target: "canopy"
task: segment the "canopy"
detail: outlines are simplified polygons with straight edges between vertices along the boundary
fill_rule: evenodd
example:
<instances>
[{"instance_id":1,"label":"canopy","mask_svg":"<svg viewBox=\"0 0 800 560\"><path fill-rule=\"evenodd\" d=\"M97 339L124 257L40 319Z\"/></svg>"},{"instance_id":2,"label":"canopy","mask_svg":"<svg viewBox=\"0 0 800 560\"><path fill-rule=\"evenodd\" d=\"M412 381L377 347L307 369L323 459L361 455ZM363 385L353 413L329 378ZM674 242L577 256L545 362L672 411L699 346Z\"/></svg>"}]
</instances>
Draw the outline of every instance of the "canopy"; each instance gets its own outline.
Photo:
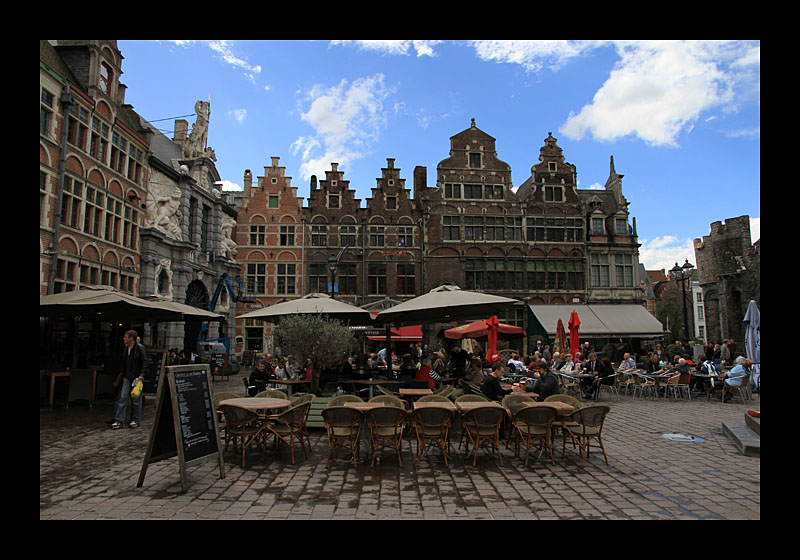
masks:
<instances>
[{"instance_id":1,"label":"canopy","mask_svg":"<svg viewBox=\"0 0 800 560\"><path fill-rule=\"evenodd\" d=\"M570 314L568 325L568 328L570 332L570 353L574 358L580 347L579 338L579 333L581 322L577 313L574 309Z\"/></svg>"},{"instance_id":2,"label":"canopy","mask_svg":"<svg viewBox=\"0 0 800 560\"><path fill-rule=\"evenodd\" d=\"M531 311L542 326L547 335L556 336L558 320L561 319L564 324L568 323L570 313L574 310L580 317L580 334L584 337L655 337L663 336L663 326L657 319L650 314L644 306L633 304L590 304L586 305L529 305Z\"/></svg>"},{"instance_id":3,"label":"canopy","mask_svg":"<svg viewBox=\"0 0 800 560\"><path fill-rule=\"evenodd\" d=\"M499 314L518 302L514 299L477 292L462 290L457 286L451 285L443 285L432 290L428 293L414 298L379 313L376 318L377 322L392 323L447 322L455 320L474 319Z\"/></svg>"},{"instance_id":4,"label":"canopy","mask_svg":"<svg viewBox=\"0 0 800 560\"><path fill-rule=\"evenodd\" d=\"M369 311L332 298L328 294L312 293L303 297L262 308L237 316L237 319L258 319L271 322L275 322L286 316L301 314L325 314L332 318L336 318L354 325L366 325L373 324L372 316Z\"/></svg>"},{"instance_id":5,"label":"canopy","mask_svg":"<svg viewBox=\"0 0 800 560\"><path fill-rule=\"evenodd\" d=\"M444 331L444 336L449 339L454 339L458 340L463 338L480 339L488 338L488 325L487 320L479 320L471 323L448 329ZM525 332L523 328L498 322L497 327L497 336L498 340L507 340L525 338Z\"/></svg>"},{"instance_id":6,"label":"canopy","mask_svg":"<svg viewBox=\"0 0 800 560\"><path fill-rule=\"evenodd\" d=\"M756 301L750 300L744 319L745 335L745 349L747 358L753 362L754 379L752 384L759 388L760 382L760 314Z\"/></svg>"},{"instance_id":7,"label":"canopy","mask_svg":"<svg viewBox=\"0 0 800 560\"><path fill-rule=\"evenodd\" d=\"M421 342L422 340L422 325L414 325L412 326L392 327L390 337L392 341ZM386 339L385 332L378 334L367 334L366 336L369 340L376 341L385 341Z\"/></svg>"},{"instance_id":8,"label":"canopy","mask_svg":"<svg viewBox=\"0 0 800 560\"><path fill-rule=\"evenodd\" d=\"M78 290L43 296L40 296L40 316L69 316L102 314L114 319L123 319L131 321L162 322L201 318L205 320L224 320L222 315L175 302L159 301L150 301L106 287L86 287Z\"/></svg>"},{"instance_id":9,"label":"canopy","mask_svg":"<svg viewBox=\"0 0 800 560\"><path fill-rule=\"evenodd\" d=\"M559 343L559 352L567 353L566 336L566 332L561 318L559 318L557 323L556 332L556 338Z\"/></svg>"}]
</instances>

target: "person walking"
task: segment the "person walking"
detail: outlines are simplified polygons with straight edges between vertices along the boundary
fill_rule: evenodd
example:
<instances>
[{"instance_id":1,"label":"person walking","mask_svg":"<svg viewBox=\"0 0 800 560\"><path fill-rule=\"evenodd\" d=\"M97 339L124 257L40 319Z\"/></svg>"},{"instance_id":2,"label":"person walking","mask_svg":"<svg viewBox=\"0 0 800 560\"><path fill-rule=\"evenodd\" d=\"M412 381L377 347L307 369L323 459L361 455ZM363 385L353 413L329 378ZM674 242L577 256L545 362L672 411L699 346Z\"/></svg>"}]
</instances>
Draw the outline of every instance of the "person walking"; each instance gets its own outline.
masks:
<instances>
[{"instance_id":1,"label":"person walking","mask_svg":"<svg viewBox=\"0 0 800 560\"><path fill-rule=\"evenodd\" d=\"M123 353L121 370L119 376L121 387L115 409L114 421L111 425L111 429L118 429L122 427L126 419L128 402L131 397L131 390L139 380L144 380L144 373L148 358L144 347L138 340L138 335L136 331L130 330L123 335L123 341L125 348ZM133 398L130 428L136 428L140 425L143 396L140 392L139 397Z\"/></svg>"}]
</instances>

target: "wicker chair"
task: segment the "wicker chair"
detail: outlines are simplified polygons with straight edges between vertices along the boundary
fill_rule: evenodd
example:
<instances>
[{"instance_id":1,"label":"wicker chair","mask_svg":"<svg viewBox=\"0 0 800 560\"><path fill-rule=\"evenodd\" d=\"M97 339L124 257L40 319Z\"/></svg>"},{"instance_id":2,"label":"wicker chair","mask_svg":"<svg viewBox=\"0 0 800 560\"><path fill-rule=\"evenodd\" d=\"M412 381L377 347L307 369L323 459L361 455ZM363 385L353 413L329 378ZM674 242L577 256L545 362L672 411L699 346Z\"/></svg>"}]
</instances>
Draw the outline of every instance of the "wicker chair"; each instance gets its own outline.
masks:
<instances>
[{"instance_id":1,"label":"wicker chair","mask_svg":"<svg viewBox=\"0 0 800 560\"><path fill-rule=\"evenodd\" d=\"M519 435L515 449L515 456L519 451L519 438L526 445L525 465L528 465L530 448L539 443L540 451L540 457L545 448L549 450L552 464L555 464L552 447L551 434L551 425L557 414L557 408L549 406L538 406L534 407L522 407L513 416L514 425Z\"/></svg>"},{"instance_id":2,"label":"wicker chair","mask_svg":"<svg viewBox=\"0 0 800 560\"><path fill-rule=\"evenodd\" d=\"M242 466L245 467L245 449L260 439L262 443L262 459L264 455L266 442L266 436L265 425L261 423L259 414L246 408L230 405L219 405L225 417L226 431L226 436L225 451L227 451L228 443L233 440L241 439L242 457Z\"/></svg>"},{"instance_id":3,"label":"wicker chair","mask_svg":"<svg viewBox=\"0 0 800 560\"><path fill-rule=\"evenodd\" d=\"M305 446L306 429L305 424L311 404L310 400L305 402L292 406L279 414L269 417L269 421L266 425L267 431L274 436L274 443L278 446L280 441L290 447L291 451L291 463L295 465L294 446L295 442L299 441L305 457L308 457Z\"/></svg>"},{"instance_id":4,"label":"wicker chair","mask_svg":"<svg viewBox=\"0 0 800 560\"><path fill-rule=\"evenodd\" d=\"M486 397L482 395L472 394L467 394L459 396L455 400L455 402L486 402L490 401Z\"/></svg>"},{"instance_id":5,"label":"wicker chair","mask_svg":"<svg viewBox=\"0 0 800 560\"><path fill-rule=\"evenodd\" d=\"M286 393L280 390L274 389L270 389L259 392L255 397L260 398L274 398L288 400L288 397Z\"/></svg>"},{"instance_id":6,"label":"wicker chair","mask_svg":"<svg viewBox=\"0 0 800 560\"><path fill-rule=\"evenodd\" d=\"M340 396L335 396L330 399L326 407L343 406L347 402L365 402L362 398L356 395L338 395Z\"/></svg>"},{"instance_id":7,"label":"wicker chair","mask_svg":"<svg viewBox=\"0 0 800 560\"><path fill-rule=\"evenodd\" d=\"M369 409L365 413L365 419L370 432L371 445L372 449L371 466L373 468L378 448L388 446L394 448L397 453L399 464L402 468L402 438L405 427L408 421L408 413L401 407L386 406Z\"/></svg>"},{"instance_id":8,"label":"wicker chair","mask_svg":"<svg viewBox=\"0 0 800 560\"><path fill-rule=\"evenodd\" d=\"M502 422L506 412L503 408L497 407L482 407L469 410L462 416L462 420L464 431L472 444L474 448L473 467L476 463L478 450L483 445L490 444L496 450L501 466L503 466L502 456L500 451L499 440L499 433Z\"/></svg>"},{"instance_id":9,"label":"wicker chair","mask_svg":"<svg viewBox=\"0 0 800 560\"><path fill-rule=\"evenodd\" d=\"M293 407L306 402L313 403L316 397L317 396L311 393L298 396L291 399L292 405ZM310 444L309 433L307 428L307 424L311 409L310 405L307 410L306 417L303 426L304 434L306 443L309 445L309 452L310 450Z\"/></svg>"},{"instance_id":10,"label":"wicker chair","mask_svg":"<svg viewBox=\"0 0 800 560\"><path fill-rule=\"evenodd\" d=\"M431 395L425 395L419 398L418 398L416 402L452 402L447 397L437 394Z\"/></svg>"},{"instance_id":11,"label":"wicker chair","mask_svg":"<svg viewBox=\"0 0 800 560\"><path fill-rule=\"evenodd\" d=\"M513 419L514 414L520 409L524 407L524 402L535 402L532 396L522 393L514 393L507 395L505 395L500 404L508 411L508 418L505 420ZM508 448L512 433L516 439L517 433L513 426L513 421L511 422L506 421L505 424L507 428L505 434L510 437L506 437L506 448Z\"/></svg>"},{"instance_id":12,"label":"wicker chair","mask_svg":"<svg viewBox=\"0 0 800 560\"><path fill-rule=\"evenodd\" d=\"M383 395L399 397L399 393L396 393L391 391L387 389L382 385L376 385L380 393L384 394Z\"/></svg>"},{"instance_id":13,"label":"wicker chair","mask_svg":"<svg viewBox=\"0 0 800 560\"><path fill-rule=\"evenodd\" d=\"M449 434L453 419L453 412L445 408L430 407L415 409L411 416L418 443L417 464L418 467L424 450L431 446L437 446L441 449L445 464L448 467L447 451L449 442ZM449 401L444 397L442 400ZM436 395L431 395L430 397L436 397Z\"/></svg>"},{"instance_id":14,"label":"wicker chair","mask_svg":"<svg viewBox=\"0 0 800 560\"><path fill-rule=\"evenodd\" d=\"M361 431L364 417L361 410L343 406L332 406L328 405L321 413L328 436L329 448L329 455L326 464L327 469L330 465L334 450L341 447L351 450L353 465L357 468L357 461Z\"/></svg>"},{"instance_id":15,"label":"wicker chair","mask_svg":"<svg viewBox=\"0 0 800 560\"><path fill-rule=\"evenodd\" d=\"M741 386L731 386L723 382L722 398L722 402L725 403L725 396L729 393L733 394L731 400L737 396L745 403L752 398L750 391L750 374L741 377Z\"/></svg>"},{"instance_id":16,"label":"wicker chair","mask_svg":"<svg viewBox=\"0 0 800 560\"><path fill-rule=\"evenodd\" d=\"M573 394L580 395L580 389L579 384L576 379L565 375L558 372L558 377L560 381L561 390L567 394Z\"/></svg>"},{"instance_id":17,"label":"wicker chair","mask_svg":"<svg viewBox=\"0 0 800 560\"><path fill-rule=\"evenodd\" d=\"M213 401L216 411L217 409L218 427L220 432L225 433L226 425L225 419L221 409L220 410L219 404L221 401L234 398L240 398L237 394L230 392L220 392L218 393L214 393L213 397Z\"/></svg>"},{"instance_id":18,"label":"wicker chair","mask_svg":"<svg viewBox=\"0 0 800 560\"><path fill-rule=\"evenodd\" d=\"M576 398L570 395L564 394L557 395L552 395L546 398L543 402L547 402L556 401L565 403L573 406L574 410L573 412L576 411L582 407L581 402ZM565 415L561 417L559 423L552 426L561 430L563 437L566 437L565 432L565 426L568 425L575 427L579 424ZM557 435L558 429L553 429L554 435Z\"/></svg>"},{"instance_id":19,"label":"wicker chair","mask_svg":"<svg viewBox=\"0 0 800 560\"><path fill-rule=\"evenodd\" d=\"M610 406L600 405L595 405L582 408L572 413L567 418L577 423L575 426L566 425L564 434L570 436L574 442L577 442L581 449L582 463L584 467L588 454L592 439L596 439L598 443L597 447L601 448L606 464L608 465L607 457L602 442L601 435L605 417L610 410ZM566 436L563 441L562 454L562 459L565 454Z\"/></svg>"},{"instance_id":20,"label":"wicker chair","mask_svg":"<svg viewBox=\"0 0 800 560\"><path fill-rule=\"evenodd\" d=\"M368 402L383 402L385 406L399 408L406 410L407 405L404 400L392 395L379 395L370 399Z\"/></svg>"}]
</instances>

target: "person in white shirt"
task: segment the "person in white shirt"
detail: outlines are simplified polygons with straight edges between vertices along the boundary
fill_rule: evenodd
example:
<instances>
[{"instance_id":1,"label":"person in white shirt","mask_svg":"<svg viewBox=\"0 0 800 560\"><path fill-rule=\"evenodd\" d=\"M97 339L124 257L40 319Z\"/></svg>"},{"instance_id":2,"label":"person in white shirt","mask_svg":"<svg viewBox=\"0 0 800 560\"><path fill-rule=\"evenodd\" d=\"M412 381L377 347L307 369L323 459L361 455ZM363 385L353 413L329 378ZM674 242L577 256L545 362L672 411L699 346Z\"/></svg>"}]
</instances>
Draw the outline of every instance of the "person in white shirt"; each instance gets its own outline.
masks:
<instances>
[{"instance_id":1,"label":"person in white shirt","mask_svg":"<svg viewBox=\"0 0 800 560\"><path fill-rule=\"evenodd\" d=\"M513 366L516 373L523 373L527 371L525 364L520 360L518 354L513 354L507 365Z\"/></svg>"},{"instance_id":2,"label":"person in white shirt","mask_svg":"<svg viewBox=\"0 0 800 560\"><path fill-rule=\"evenodd\" d=\"M564 363L559 370L562 373L570 373L581 370L581 364L573 362L572 355L570 354L566 354Z\"/></svg>"},{"instance_id":3,"label":"person in white shirt","mask_svg":"<svg viewBox=\"0 0 800 560\"><path fill-rule=\"evenodd\" d=\"M636 364L635 360L631 357L630 353L625 353L624 355L623 368L636 369Z\"/></svg>"}]
</instances>

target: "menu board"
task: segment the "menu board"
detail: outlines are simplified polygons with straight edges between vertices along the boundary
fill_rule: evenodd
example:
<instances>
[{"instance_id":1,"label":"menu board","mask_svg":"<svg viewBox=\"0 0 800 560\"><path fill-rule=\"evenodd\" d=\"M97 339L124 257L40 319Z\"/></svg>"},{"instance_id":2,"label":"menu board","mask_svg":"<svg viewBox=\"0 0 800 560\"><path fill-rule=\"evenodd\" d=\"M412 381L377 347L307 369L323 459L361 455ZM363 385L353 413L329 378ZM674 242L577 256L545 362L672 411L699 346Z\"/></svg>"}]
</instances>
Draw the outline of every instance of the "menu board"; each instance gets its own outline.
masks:
<instances>
[{"instance_id":1,"label":"menu board","mask_svg":"<svg viewBox=\"0 0 800 560\"><path fill-rule=\"evenodd\" d=\"M149 394L155 394L157 390L160 378L163 372L167 359L168 350L161 350L151 349L146 351L148 359L146 368L143 374L143 392Z\"/></svg>"},{"instance_id":2,"label":"menu board","mask_svg":"<svg viewBox=\"0 0 800 560\"><path fill-rule=\"evenodd\" d=\"M177 456L183 492L187 491L186 465L215 457L219 460L220 478L224 478L224 466L222 456L215 408L211 392L210 371L208 364L193 364L180 366L169 366L164 369L164 375L160 376L156 399L156 410L150 437L137 487L142 487L148 464Z\"/></svg>"}]
</instances>

